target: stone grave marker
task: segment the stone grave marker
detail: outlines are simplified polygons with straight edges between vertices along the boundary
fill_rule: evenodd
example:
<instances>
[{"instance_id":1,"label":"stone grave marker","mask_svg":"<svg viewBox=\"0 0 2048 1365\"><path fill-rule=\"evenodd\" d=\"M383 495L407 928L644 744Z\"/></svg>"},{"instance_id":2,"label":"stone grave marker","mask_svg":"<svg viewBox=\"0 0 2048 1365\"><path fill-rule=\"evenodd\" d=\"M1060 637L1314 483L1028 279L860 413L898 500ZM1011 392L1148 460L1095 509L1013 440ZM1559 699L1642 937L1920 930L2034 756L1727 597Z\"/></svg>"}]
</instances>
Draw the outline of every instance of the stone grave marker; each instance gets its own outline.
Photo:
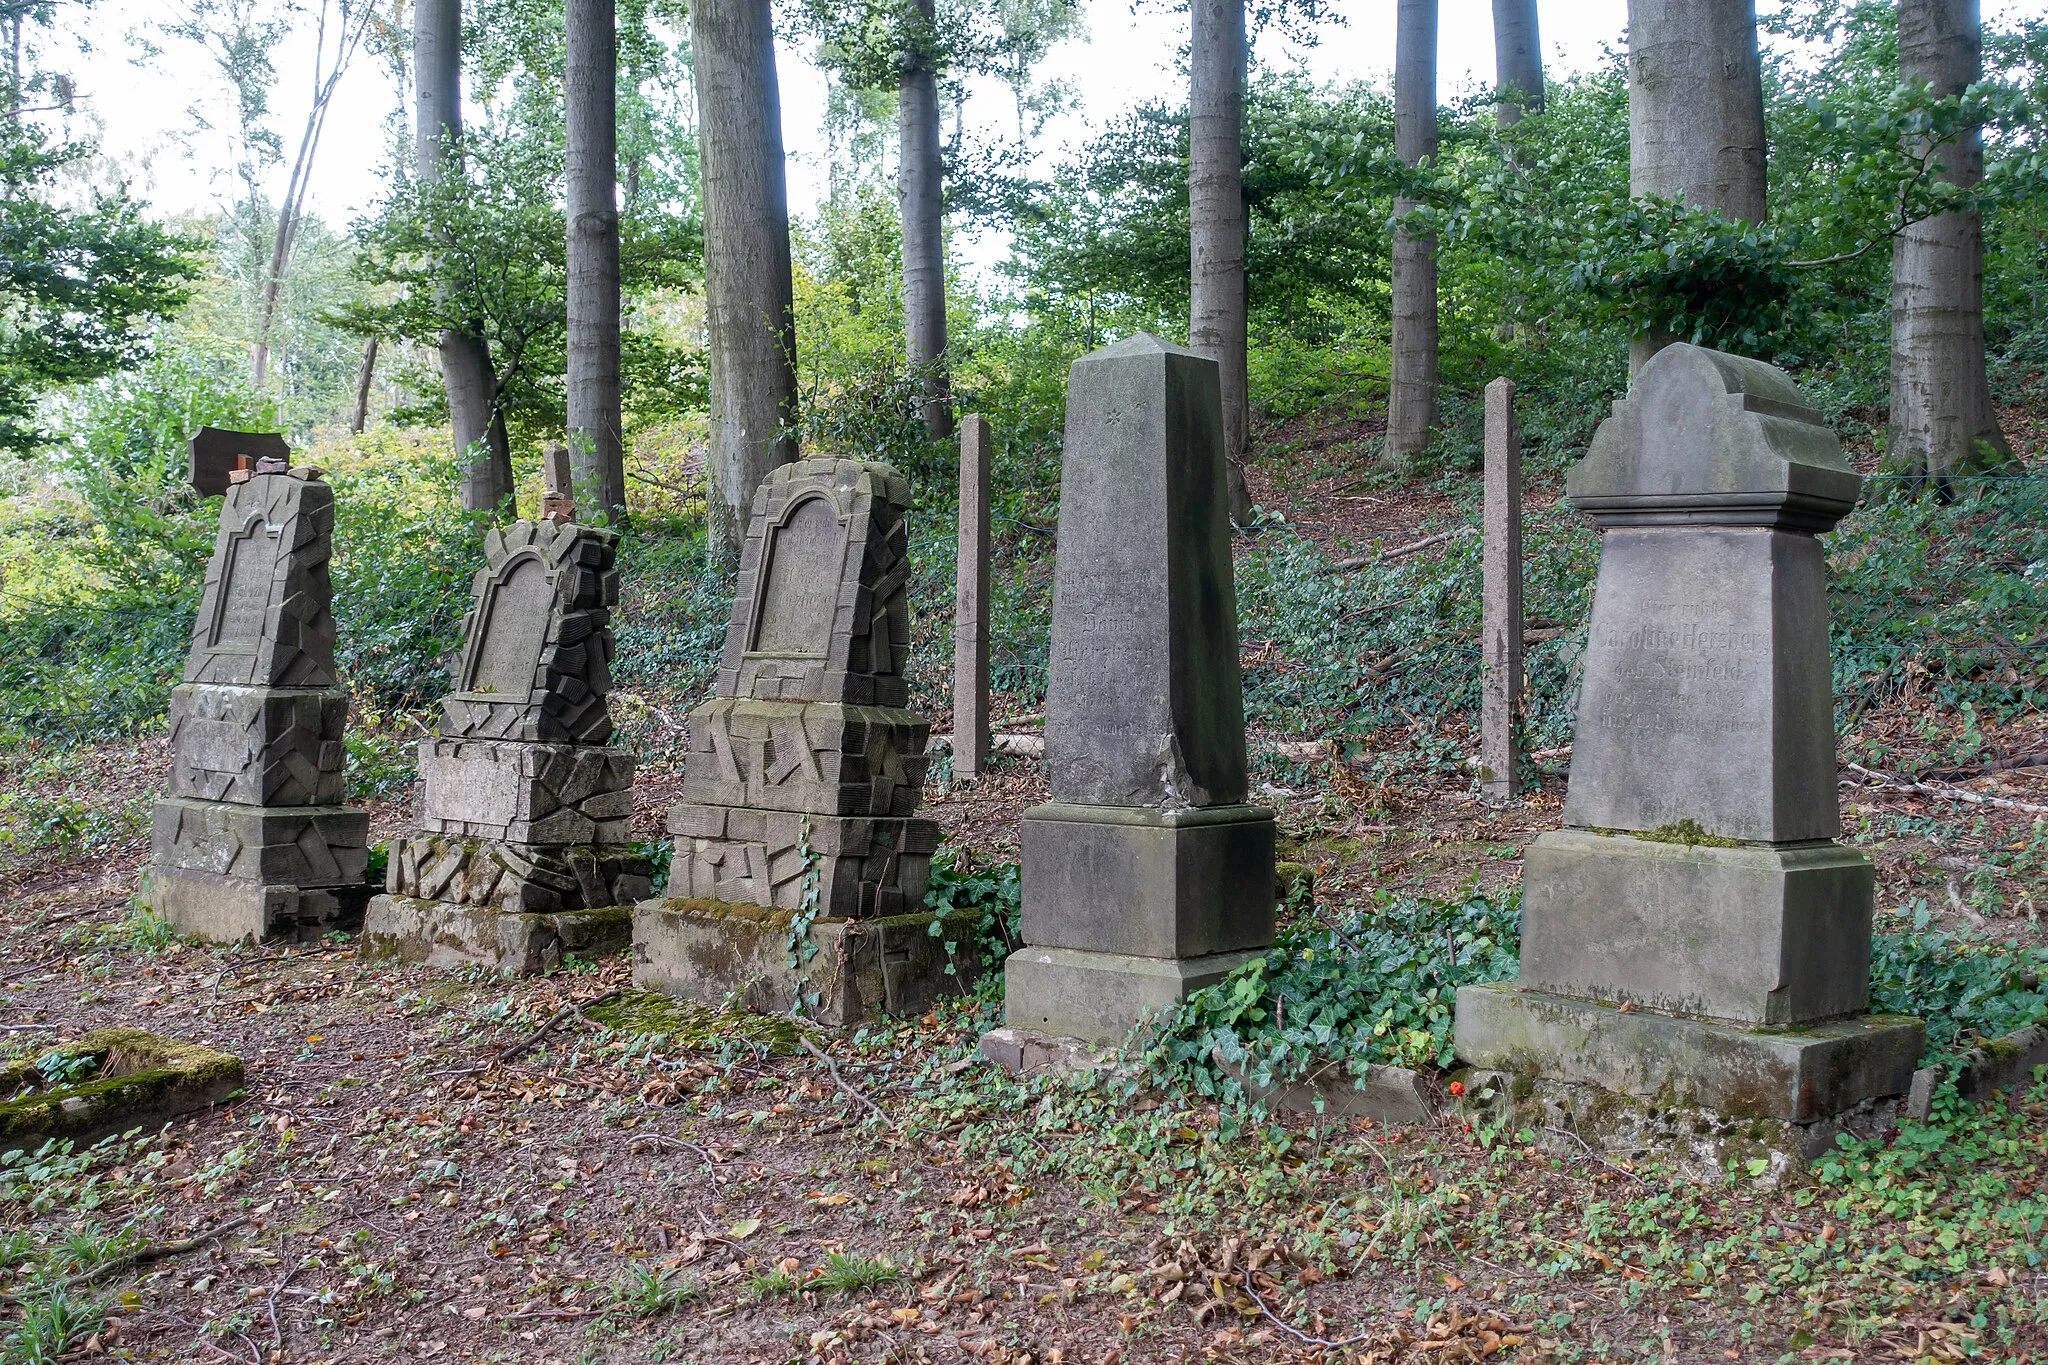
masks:
<instances>
[{"instance_id":1,"label":"stone grave marker","mask_svg":"<svg viewBox=\"0 0 2048 1365\"><path fill-rule=\"evenodd\" d=\"M1217 368L1212 360L1141 335L1076 360L1069 382L1046 723L1046 760L1053 799L1022 817L1023 947L1007 959L1006 1024L1095 1043L1121 1038L1140 1018L1223 976L1270 944L1274 929L1275 835L1272 811L1246 802L1247 767Z\"/></svg>"},{"instance_id":2,"label":"stone grave marker","mask_svg":"<svg viewBox=\"0 0 2048 1365\"><path fill-rule=\"evenodd\" d=\"M1768 1120L1799 1151L1827 1143L1840 1116L1907 1090L1922 1043L1920 1021L1868 1016L1873 870L1862 854L1840 846L1824 563L1817 539L1853 507L1861 485L1820 416L1780 369L1681 343L1657 353L1568 479L1569 496L1604 529L1563 829L1542 836L1526 853L1520 980L1458 992L1457 1055L1474 1065L1743 1120Z\"/></svg>"},{"instance_id":3,"label":"stone grave marker","mask_svg":"<svg viewBox=\"0 0 2048 1365\"><path fill-rule=\"evenodd\" d=\"M1485 447L1482 568L1482 742L1479 777L1483 792L1492 800L1510 800L1517 792L1515 772L1519 754L1519 722L1523 682L1522 497L1520 430L1513 410L1515 387L1510 379L1498 378L1487 385L1485 396Z\"/></svg>"},{"instance_id":4,"label":"stone grave marker","mask_svg":"<svg viewBox=\"0 0 2048 1365\"><path fill-rule=\"evenodd\" d=\"M681 802L670 810L668 826L675 839L668 898L643 902L635 916L635 982L713 1005L735 991L752 1007L776 1013L800 1005L827 1022L847 1023L876 1012L916 1012L978 970L963 925L948 922L937 937L922 905L938 829L916 815L928 762L929 722L907 709L907 483L885 464L818 458L778 468L757 489L715 695L689 714L691 745Z\"/></svg>"},{"instance_id":5,"label":"stone grave marker","mask_svg":"<svg viewBox=\"0 0 2048 1365\"><path fill-rule=\"evenodd\" d=\"M192 440L191 469L201 487L221 486L225 493L215 549L209 565L184 679L172 692L169 715L172 768L167 795L154 806L146 899L178 931L218 942L313 934L351 923L365 900L367 814L343 806L347 701L336 674L329 579L334 495L315 469L289 469L278 436L207 429Z\"/></svg>"},{"instance_id":6,"label":"stone grave marker","mask_svg":"<svg viewBox=\"0 0 2048 1365\"><path fill-rule=\"evenodd\" d=\"M955 615L952 755L954 776L971 779L987 764L991 748L989 687L990 497L991 440L987 420L979 415L964 416L960 425L959 517Z\"/></svg>"},{"instance_id":7,"label":"stone grave marker","mask_svg":"<svg viewBox=\"0 0 2048 1365\"><path fill-rule=\"evenodd\" d=\"M631 904L649 892L649 860L629 847L635 760L610 745L611 611L618 601L617 532L573 523L568 506L556 502L549 518L492 530L485 539L486 565L475 577L454 692L445 700L438 734L419 744L420 793L416 829L391 842L385 894L370 902L361 952L438 965L480 963L510 974L543 973L570 951L586 956L623 948L631 938Z\"/></svg>"}]
</instances>

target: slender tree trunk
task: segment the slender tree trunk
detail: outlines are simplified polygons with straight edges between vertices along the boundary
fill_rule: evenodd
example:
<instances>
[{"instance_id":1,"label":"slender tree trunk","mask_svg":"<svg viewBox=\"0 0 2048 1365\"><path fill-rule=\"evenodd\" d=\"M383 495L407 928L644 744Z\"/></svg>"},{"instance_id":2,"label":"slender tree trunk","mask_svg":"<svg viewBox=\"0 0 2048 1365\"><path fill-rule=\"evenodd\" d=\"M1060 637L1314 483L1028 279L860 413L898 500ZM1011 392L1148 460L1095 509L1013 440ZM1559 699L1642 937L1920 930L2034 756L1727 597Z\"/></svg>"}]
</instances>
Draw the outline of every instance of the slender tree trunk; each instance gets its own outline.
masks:
<instances>
[{"instance_id":1,"label":"slender tree trunk","mask_svg":"<svg viewBox=\"0 0 2048 1365\"><path fill-rule=\"evenodd\" d=\"M1540 112L1543 106L1544 86L1537 0L1492 0L1496 60L1496 124L1507 127L1519 121L1524 112Z\"/></svg>"},{"instance_id":2,"label":"slender tree trunk","mask_svg":"<svg viewBox=\"0 0 2048 1365\"><path fill-rule=\"evenodd\" d=\"M1717 210L1731 220L1761 223L1766 214L1766 146L1754 0L1630 0L1629 71L1632 194L1683 198L1688 205ZM1631 374L1676 336L1654 331L1635 338L1631 345Z\"/></svg>"},{"instance_id":3,"label":"slender tree trunk","mask_svg":"<svg viewBox=\"0 0 2048 1365\"><path fill-rule=\"evenodd\" d=\"M711 410L708 464L718 496L707 499L713 549L728 561L737 554L754 491L772 469L795 460L795 339L785 171L770 0L699 0L690 11L699 117Z\"/></svg>"},{"instance_id":4,"label":"slender tree trunk","mask_svg":"<svg viewBox=\"0 0 2048 1365\"><path fill-rule=\"evenodd\" d=\"M903 51L899 85L899 200L902 241L902 290L907 361L921 391L922 413L927 430L934 438L949 435L953 426L946 369L947 326L945 288L940 123L933 52L934 0L915 0L910 9L914 28Z\"/></svg>"},{"instance_id":5,"label":"slender tree trunk","mask_svg":"<svg viewBox=\"0 0 2048 1365\"><path fill-rule=\"evenodd\" d=\"M488 348L478 327L444 329L439 339L439 351L455 446L463 467L462 502L470 510L498 509L513 495L509 448L501 415L496 410L496 385ZM418 175L423 184L437 182L460 137L461 0L417 0L414 16L414 61L417 108L415 131Z\"/></svg>"},{"instance_id":6,"label":"slender tree trunk","mask_svg":"<svg viewBox=\"0 0 2048 1365\"><path fill-rule=\"evenodd\" d=\"M1392 252L1392 374L1385 457L1393 461L1419 453L1428 445L1436 419L1438 376L1438 320L1435 239L1427 234L1410 234L1397 223L1418 205L1410 199L1396 198L1396 226ZM1395 74L1396 154L1405 165L1416 166L1435 161L1438 150L1436 71L1438 0L1398 0Z\"/></svg>"},{"instance_id":7,"label":"slender tree trunk","mask_svg":"<svg viewBox=\"0 0 2048 1365\"><path fill-rule=\"evenodd\" d=\"M1891 401L1887 466L1900 472L1935 477L1998 463L2011 452L1990 401L1983 313L1983 252L1981 222L1975 213L1948 212L1920 221L1900 233L1893 242ZM1981 75L1981 32L1978 0L1900 0L1898 8L1900 77L1904 82L1927 82L1936 96L1956 96ZM1936 151L1941 180L1968 187L1982 179L1981 135L1973 129Z\"/></svg>"},{"instance_id":8,"label":"slender tree trunk","mask_svg":"<svg viewBox=\"0 0 2048 1365\"><path fill-rule=\"evenodd\" d=\"M567 426L575 494L584 515L623 519L625 505L621 400L620 325L621 298L619 219L616 194L616 26L614 0L567 0L565 77L567 218Z\"/></svg>"},{"instance_id":9,"label":"slender tree trunk","mask_svg":"<svg viewBox=\"0 0 2048 1365\"><path fill-rule=\"evenodd\" d=\"M1193 0L1191 17L1190 156L1190 348L1219 364L1229 505L1232 519L1242 525L1250 518L1251 506L1244 470L1248 444L1248 337L1246 261L1246 216L1242 179L1242 148L1246 55L1244 0Z\"/></svg>"},{"instance_id":10,"label":"slender tree trunk","mask_svg":"<svg viewBox=\"0 0 2048 1365\"><path fill-rule=\"evenodd\" d=\"M356 434L361 434L366 426L379 345L377 336L371 336L366 341L363 360L359 369L350 430Z\"/></svg>"}]
</instances>

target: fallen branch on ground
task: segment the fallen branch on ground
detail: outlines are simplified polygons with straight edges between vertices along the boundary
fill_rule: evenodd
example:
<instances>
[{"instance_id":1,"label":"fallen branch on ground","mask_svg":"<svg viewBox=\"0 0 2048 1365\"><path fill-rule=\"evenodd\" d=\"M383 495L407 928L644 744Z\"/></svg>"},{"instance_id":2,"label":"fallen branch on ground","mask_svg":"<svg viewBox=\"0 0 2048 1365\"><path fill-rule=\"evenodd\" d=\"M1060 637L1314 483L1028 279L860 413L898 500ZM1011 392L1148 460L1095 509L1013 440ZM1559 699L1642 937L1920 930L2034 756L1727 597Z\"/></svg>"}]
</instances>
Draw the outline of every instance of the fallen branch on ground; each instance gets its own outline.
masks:
<instances>
[{"instance_id":1,"label":"fallen branch on ground","mask_svg":"<svg viewBox=\"0 0 2048 1365\"><path fill-rule=\"evenodd\" d=\"M1349 558L1334 562L1324 571L1331 573L1351 572L1377 562L1388 562L1402 558L1465 535L1478 534L1478 527L1463 526L1430 535L1394 548L1381 551L1374 555Z\"/></svg>"},{"instance_id":2,"label":"fallen branch on ground","mask_svg":"<svg viewBox=\"0 0 2048 1365\"><path fill-rule=\"evenodd\" d=\"M1874 770L1852 762L1845 762L1842 768L1855 773L1884 788L1917 793L1933 797L2032 813L2048 814L2048 805L1983 794L1945 784L1914 781Z\"/></svg>"},{"instance_id":3,"label":"fallen branch on ground","mask_svg":"<svg viewBox=\"0 0 2048 1365\"><path fill-rule=\"evenodd\" d=\"M800 1036L798 1040L802 1046L825 1064L836 1086L843 1092L860 1103L892 1130L897 1127L893 1119L865 1094L845 1080L831 1058L807 1038Z\"/></svg>"},{"instance_id":4,"label":"fallen branch on ground","mask_svg":"<svg viewBox=\"0 0 2048 1365\"><path fill-rule=\"evenodd\" d=\"M1917 780L1957 780L1999 772L2048 766L2048 750L2044 750L1993 761L1974 767L1942 769L1932 769L1922 773Z\"/></svg>"},{"instance_id":5,"label":"fallen branch on ground","mask_svg":"<svg viewBox=\"0 0 2048 1365\"><path fill-rule=\"evenodd\" d=\"M67 1290L81 1287L125 1272L131 1269L188 1254L250 1224L248 1217L240 1217L188 1239L144 1247L57 1282L54 1287ZM0 1295L0 1303L17 1306L23 1301L17 1295Z\"/></svg>"},{"instance_id":6,"label":"fallen branch on ground","mask_svg":"<svg viewBox=\"0 0 2048 1365\"><path fill-rule=\"evenodd\" d=\"M583 1009L602 1003L622 993L621 988L615 988L587 1000L565 1004L538 1027L522 1038L501 1048L482 1064L470 1067L441 1069L428 1074L432 1077L477 1075L486 1072L537 1045L570 1016L583 1019Z\"/></svg>"},{"instance_id":7,"label":"fallen branch on ground","mask_svg":"<svg viewBox=\"0 0 2048 1365\"><path fill-rule=\"evenodd\" d=\"M1275 1313L1255 1288L1250 1272L1241 1270L1238 1274L1241 1282L1252 1301L1266 1318L1293 1340L1303 1345L1324 1350L1343 1349L1366 1342L1372 1334L1368 1332L1341 1339L1329 1339L1313 1336L1297 1328Z\"/></svg>"}]
</instances>

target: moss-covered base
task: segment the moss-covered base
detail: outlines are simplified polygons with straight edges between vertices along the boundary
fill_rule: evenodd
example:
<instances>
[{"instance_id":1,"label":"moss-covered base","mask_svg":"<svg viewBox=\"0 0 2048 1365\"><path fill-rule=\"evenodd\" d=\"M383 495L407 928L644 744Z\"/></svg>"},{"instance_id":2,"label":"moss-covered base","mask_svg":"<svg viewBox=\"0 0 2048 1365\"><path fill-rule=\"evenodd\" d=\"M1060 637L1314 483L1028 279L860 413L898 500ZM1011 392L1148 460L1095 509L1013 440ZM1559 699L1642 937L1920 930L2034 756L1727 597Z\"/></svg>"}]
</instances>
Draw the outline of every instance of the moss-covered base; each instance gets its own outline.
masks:
<instances>
[{"instance_id":1,"label":"moss-covered base","mask_svg":"<svg viewBox=\"0 0 2048 1365\"><path fill-rule=\"evenodd\" d=\"M47 1140L63 1138L82 1144L135 1128L154 1128L174 1117L224 1101L244 1085L244 1067L239 1058L198 1045L139 1030L114 1028L91 1032L74 1043L51 1050L68 1061L89 1058L93 1066L75 1082L47 1088L34 1060L0 1068L0 1151L33 1150Z\"/></svg>"},{"instance_id":2,"label":"moss-covered base","mask_svg":"<svg viewBox=\"0 0 2048 1365\"><path fill-rule=\"evenodd\" d=\"M799 1012L827 1025L844 1026L884 1014L918 1014L946 995L964 993L980 975L981 964L972 945L977 912L958 910L937 923L929 912L859 920L817 919L799 944L796 913L785 908L693 898L642 901L635 909L633 928L634 982L643 988L710 1006L731 1004L763 1014Z\"/></svg>"},{"instance_id":3,"label":"moss-covered base","mask_svg":"<svg viewBox=\"0 0 2048 1365\"><path fill-rule=\"evenodd\" d=\"M514 913L483 906L460 905L405 896L381 895L371 900L357 952L364 958L387 958L439 967L482 965L509 976L541 975L553 970L570 954L588 959L625 950L632 938L632 907L624 905L555 913Z\"/></svg>"}]
</instances>

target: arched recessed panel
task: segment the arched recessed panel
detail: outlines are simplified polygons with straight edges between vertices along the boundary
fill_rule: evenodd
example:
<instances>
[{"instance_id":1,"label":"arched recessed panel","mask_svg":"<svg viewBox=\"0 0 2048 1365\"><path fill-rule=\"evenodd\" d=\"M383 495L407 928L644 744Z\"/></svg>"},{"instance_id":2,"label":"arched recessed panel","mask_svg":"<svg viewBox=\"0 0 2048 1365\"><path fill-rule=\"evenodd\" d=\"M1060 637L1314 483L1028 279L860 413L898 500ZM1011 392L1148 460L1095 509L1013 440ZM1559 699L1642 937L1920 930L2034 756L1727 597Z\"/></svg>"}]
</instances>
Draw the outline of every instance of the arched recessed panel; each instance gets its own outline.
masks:
<instances>
[{"instance_id":1,"label":"arched recessed panel","mask_svg":"<svg viewBox=\"0 0 2048 1365\"><path fill-rule=\"evenodd\" d=\"M531 691L552 613L554 593L545 564L538 557L527 555L516 560L502 578L492 586L483 605L472 650L472 663L464 690L469 693L500 696L513 701L524 701Z\"/></svg>"},{"instance_id":2,"label":"arched recessed panel","mask_svg":"<svg viewBox=\"0 0 2048 1365\"><path fill-rule=\"evenodd\" d=\"M797 657L824 657L828 652L841 582L846 533L829 500L816 496L800 503L771 535L752 652Z\"/></svg>"}]
</instances>

